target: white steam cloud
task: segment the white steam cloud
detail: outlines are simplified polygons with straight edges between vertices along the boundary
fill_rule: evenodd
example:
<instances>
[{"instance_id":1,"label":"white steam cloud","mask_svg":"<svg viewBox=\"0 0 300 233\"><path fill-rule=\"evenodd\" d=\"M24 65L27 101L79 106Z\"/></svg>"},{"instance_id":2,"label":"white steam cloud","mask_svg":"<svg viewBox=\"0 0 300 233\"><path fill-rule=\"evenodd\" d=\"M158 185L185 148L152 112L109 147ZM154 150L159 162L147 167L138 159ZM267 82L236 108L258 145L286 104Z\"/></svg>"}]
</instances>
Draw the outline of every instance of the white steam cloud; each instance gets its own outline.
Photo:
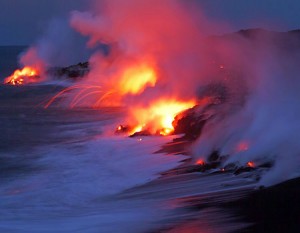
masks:
<instances>
[{"instance_id":1,"label":"white steam cloud","mask_svg":"<svg viewBox=\"0 0 300 233\"><path fill-rule=\"evenodd\" d=\"M47 76L47 72L46 72L49 67L62 67L72 65L87 60L91 52L85 47L86 39L77 34L70 26L68 20L64 19L55 19L50 22L43 36L36 41L28 50L21 54L19 59L20 65L33 67L37 69L43 77Z\"/></svg>"}]
</instances>

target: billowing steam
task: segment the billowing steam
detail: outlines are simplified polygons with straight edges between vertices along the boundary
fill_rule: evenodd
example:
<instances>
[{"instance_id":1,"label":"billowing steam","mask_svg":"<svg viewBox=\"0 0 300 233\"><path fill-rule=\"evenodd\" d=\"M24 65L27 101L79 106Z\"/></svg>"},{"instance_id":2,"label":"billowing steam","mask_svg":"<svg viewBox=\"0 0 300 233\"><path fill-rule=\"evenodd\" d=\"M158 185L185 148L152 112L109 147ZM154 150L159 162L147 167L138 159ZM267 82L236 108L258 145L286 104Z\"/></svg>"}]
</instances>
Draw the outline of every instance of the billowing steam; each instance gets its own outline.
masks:
<instances>
[{"instance_id":1,"label":"billowing steam","mask_svg":"<svg viewBox=\"0 0 300 233\"><path fill-rule=\"evenodd\" d=\"M258 165L270 161L275 164L271 171L265 175L261 182L268 185L299 175L300 161L300 144L298 140L300 133L300 108L298 102L300 83L300 69L297 63L299 59L299 47L290 37L258 30L252 35L240 33L219 37L210 35L223 25L209 22L199 11L191 10L183 1L167 0L108 0L95 3L93 12L72 12L70 22L71 27L88 39L87 47L97 51L89 58L91 71L80 86L86 88L75 95L76 100L84 99L89 106L123 105L129 108L126 123L136 126L135 131L145 129L165 135L172 131L172 120L176 114L197 104L211 104L207 99L207 88L216 85L218 94L224 95L224 101L211 109L211 116L204 127L200 136L193 146L192 151L196 161L205 160L216 150L222 156L228 156L223 166L230 163ZM41 67L48 66L54 57L56 62L62 63L70 54L54 54L50 44L48 40L42 40L21 59L23 64ZM108 48L105 54L102 49L96 50L98 45L104 45ZM71 40L63 37L61 45ZM89 98L79 98L80 93Z\"/></svg>"},{"instance_id":2,"label":"billowing steam","mask_svg":"<svg viewBox=\"0 0 300 233\"><path fill-rule=\"evenodd\" d=\"M106 43L112 48L108 58L96 53L91 59L93 69L89 76L89 80L100 82L109 89L113 89L117 92L116 95L121 95L124 102L124 94L135 94L142 95L143 104L147 99L153 99L153 95L158 96L162 94L169 97L184 96L187 98L194 98L195 94L195 81L201 82L201 71L206 64L203 64L202 43L203 37L207 31L203 25L199 25L182 7L177 1L139 1L135 0L125 1L104 1L104 5L101 12L86 13L73 12L71 19L71 23L72 27L84 35L90 38L88 45L93 47L98 43ZM131 75L135 82L142 79L146 79L141 86L141 90L136 93L125 90L127 85L124 81L123 77L135 72L141 75L137 79L135 74ZM131 80L128 84L132 87ZM152 76L147 80L146 76ZM129 80L126 76L124 80ZM135 98L134 102L139 98ZM155 88L150 89L155 85Z\"/></svg>"},{"instance_id":3,"label":"billowing steam","mask_svg":"<svg viewBox=\"0 0 300 233\"><path fill-rule=\"evenodd\" d=\"M129 109L127 123L136 125L135 130L147 130L153 133L165 134L172 131L172 120L177 113L194 105L197 87L203 77L201 73L205 65L204 51L202 42L208 31L208 26L197 22L181 4L176 1L142 1L133 0L129 1L105 1L93 12L72 12L71 26L83 35L90 38L87 46L92 47L98 44L107 44L111 50L108 56L101 53L95 53L90 60L92 69L88 77L88 83L99 83L103 88L103 93L99 94L95 101L96 105L126 105Z\"/></svg>"},{"instance_id":4,"label":"billowing steam","mask_svg":"<svg viewBox=\"0 0 300 233\"><path fill-rule=\"evenodd\" d=\"M200 87L212 83L222 83L229 92L226 103L219 107L215 118L205 126L202 134L195 144L193 151L195 157L206 158L216 150L222 155L231 155L225 163L235 162L242 165L252 161L258 164L270 161L275 162L275 166L272 171L261 180L262 184L272 184L295 176L300 162L300 147L298 142L300 109L297 103L297 92L300 83L296 77L300 72L295 63L297 58L279 48L283 44L274 44L272 34L257 32L258 38L251 42L239 35L229 39L221 41L216 38L206 39L208 28L217 26L212 24L193 21L194 17L176 1L106 1L105 10L99 14L84 13L74 12L71 19L71 25L84 35L90 37L89 46L93 46L98 42L111 44L113 52L110 58L95 55L91 60L94 68L88 78L97 81L101 75L101 82L113 89L119 82L119 78L128 67L144 66L154 70L157 80L145 84L142 91L133 96L123 95L122 88L116 87L117 95L121 93L121 101L136 109L138 105L146 106L161 98L175 98L179 100L194 100Z\"/></svg>"},{"instance_id":5,"label":"billowing steam","mask_svg":"<svg viewBox=\"0 0 300 233\"><path fill-rule=\"evenodd\" d=\"M256 33L256 38L252 40L252 45L245 46L239 51L244 51L245 62L248 62L249 66L244 66L244 72L250 74L245 81L249 89L249 93L244 104L238 111L220 116L213 121L206 125L201 136L194 146L194 155L206 158L214 151L218 151L222 155L231 155L225 164L236 163L242 166L247 164L250 161L254 161L258 165L268 162L272 162L276 164L267 175L262 178L261 183L265 185L270 185L281 181L299 176L300 160L300 146L298 139L300 132L300 126L299 122L300 112L300 108L298 103L300 82L299 76L300 70L297 64L300 52L298 43L299 41L294 39L293 35L285 35L278 33L270 33L261 31Z\"/></svg>"},{"instance_id":6,"label":"billowing steam","mask_svg":"<svg viewBox=\"0 0 300 233\"><path fill-rule=\"evenodd\" d=\"M67 20L57 19L50 22L44 35L38 39L36 43L23 53L20 56L19 62L22 69L17 71L13 76L6 78L6 83L9 83L13 85L18 85L38 82L49 81L51 74L48 72L49 68L66 66L77 63L89 57L90 53L85 47L86 42L84 38L80 37L71 29Z\"/></svg>"}]
</instances>

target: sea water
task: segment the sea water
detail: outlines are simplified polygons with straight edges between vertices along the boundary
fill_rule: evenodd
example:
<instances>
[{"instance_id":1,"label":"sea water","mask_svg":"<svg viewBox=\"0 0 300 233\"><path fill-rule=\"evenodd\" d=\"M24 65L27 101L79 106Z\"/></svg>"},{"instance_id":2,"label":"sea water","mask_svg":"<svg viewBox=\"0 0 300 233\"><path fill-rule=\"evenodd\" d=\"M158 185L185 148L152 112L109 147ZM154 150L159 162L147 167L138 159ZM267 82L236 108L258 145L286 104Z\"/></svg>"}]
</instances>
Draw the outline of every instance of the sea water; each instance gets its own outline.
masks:
<instances>
[{"instance_id":1,"label":"sea water","mask_svg":"<svg viewBox=\"0 0 300 233\"><path fill-rule=\"evenodd\" d=\"M96 110L84 109L71 110L63 107L43 108L43 101L51 96L56 87L50 86L14 87L1 86L0 99L1 140L0 145L0 197L0 232L135 232L147 227L161 213L157 208L156 212L146 200L118 200L115 196L123 191L150 181L156 178L162 172L178 165L183 156L173 156L161 154L154 154L161 146L172 138L154 137L130 138L125 135L117 136L106 131L114 128L118 121L120 116L118 109L100 109ZM136 224L137 220L143 224Z\"/></svg>"}]
</instances>

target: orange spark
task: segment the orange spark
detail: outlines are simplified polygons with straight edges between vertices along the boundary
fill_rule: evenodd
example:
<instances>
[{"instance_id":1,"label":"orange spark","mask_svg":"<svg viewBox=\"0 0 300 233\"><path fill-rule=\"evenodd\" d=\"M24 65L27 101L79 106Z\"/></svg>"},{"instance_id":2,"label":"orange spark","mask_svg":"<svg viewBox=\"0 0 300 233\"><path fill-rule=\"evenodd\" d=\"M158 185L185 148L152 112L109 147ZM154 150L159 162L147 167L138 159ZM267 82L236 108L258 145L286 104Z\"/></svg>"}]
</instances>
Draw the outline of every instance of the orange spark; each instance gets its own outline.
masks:
<instances>
[{"instance_id":1,"label":"orange spark","mask_svg":"<svg viewBox=\"0 0 300 233\"><path fill-rule=\"evenodd\" d=\"M101 103L110 96L116 92L114 91L109 91L100 96L100 99L99 97L97 101L93 106L93 108L99 108ZM115 105L114 102L112 105L108 105L110 106Z\"/></svg>"},{"instance_id":2,"label":"orange spark","mask_svg":"<svg viewBox=\"0 0 300 233\"><path fill-rule=\"evenodd\" d=\"M70 108L74 108L77 104L86 98L90 96L100 94L104 92L101 90L99 91L92 91L87 93L83 95L74 102L74 100L72 104L71 102Z\"/></svg>"},{"instance_id":3,"label":"orange spark","mask_svg":"<svg viewBox=\"0 0 300 233\"><path fill-rule=\"evenodd\" d=\"M78 84L64 89L51 98L45 105L44 108L48 108L49 106L53 104L53 102L57 100L57 99L65 94L65 93L70 92L77 89L81 90L73 99L70 105L71 109L83 99L90 95L94 94L98 94L102 92L100 89L101 89L101 86L88 84ZM93 93L87 93L84 95L83 95L87 90L98 89L98 91L93 91Z\"/></svg>"},{"instance_id":4,"label":"orange spark","mask_svg":"<svg viewBox=\"0 0 300 233\"><path fill-rule=\"evenodd\" d=\"M82 97L84 93L93 89L99 89L99 92L100 93L103 91L100 91L102 88L101 86L93 85L87 85L83 87L82 90L79 91L73 99L71 103L70 102L70 107L72 108L76 106L82 99L85 99Z\"/></svg>"}]
</instances>

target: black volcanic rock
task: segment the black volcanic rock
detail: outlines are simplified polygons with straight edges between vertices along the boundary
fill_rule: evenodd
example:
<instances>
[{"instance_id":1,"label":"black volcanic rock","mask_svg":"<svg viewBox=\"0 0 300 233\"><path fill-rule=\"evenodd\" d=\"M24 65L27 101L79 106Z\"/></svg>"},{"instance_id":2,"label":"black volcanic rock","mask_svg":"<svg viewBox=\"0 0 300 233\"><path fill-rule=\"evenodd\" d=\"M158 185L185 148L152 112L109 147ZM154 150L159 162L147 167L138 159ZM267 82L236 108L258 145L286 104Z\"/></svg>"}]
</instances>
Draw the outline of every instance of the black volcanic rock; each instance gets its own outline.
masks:
<instances>
[{"instance_id":1,"label":"black volcanic rock","mask_svg":"<svg viewBox=\"0 0 300 233\"><path fill-rule=\"evenodd\" d=\"M229 98L229 93L226 87L221 83L213 83L215 84L210 84L206 86L199 88L198 93L198 98L200 99L200 103L192 108L186 110L178 114L174 119L172 123L174 128L174 134L184 134L184 137L190 140L194 140L200 136L203 128L208 120L214 117L217 113L216 108L217 110L218 106L224 104Z\"/></svg>"},{"instance_id":2,"label":"black volcanic rock","mask_svg":"<svg viewBox=\"0 0 300 233\"><path fill-rule=\"evenodd\" d=\"M239 37L248 40L254 46L253 49L258 49L259 45L264 47L269 46L273 46L274 48L281 49L284 51L291 52L291 51L300 49L300 30L293 30L285 32L272 31L264 29L258 28L252 29L244 29L237 32L225 34L220 36L213 36L209 38L214 42L229 41L236 41Z\"/></svg>"},{"instance_id":3,"label":"black volcanic rock","mask_svg":"<svg viewBox=\"0 0 300 233\"><path fill-rule=\"evenodd\" d=\"M172 124L173 124L175 131L174 129L174 134L184 134L186 138L193 140L197 138L200 135L203 128L206 122L204 115L199 115L197 114L197 110L198 106L196 106L183 112L176 116Z\"/></svg>"},{"instance_id":4,"label":"black volcanic rock","mask_svg":"<svg viewBox=\"0 0 300 233\"><path fill-rule=\"evenodd\" d=\"M48 74L58 79L63 79L63 78L75 80L79 79L83 77L89 73L90 69L88 61L83 63L78 63L78 64L66 67L55 67L48 69Z\"/></svg>"}]
</instances>

